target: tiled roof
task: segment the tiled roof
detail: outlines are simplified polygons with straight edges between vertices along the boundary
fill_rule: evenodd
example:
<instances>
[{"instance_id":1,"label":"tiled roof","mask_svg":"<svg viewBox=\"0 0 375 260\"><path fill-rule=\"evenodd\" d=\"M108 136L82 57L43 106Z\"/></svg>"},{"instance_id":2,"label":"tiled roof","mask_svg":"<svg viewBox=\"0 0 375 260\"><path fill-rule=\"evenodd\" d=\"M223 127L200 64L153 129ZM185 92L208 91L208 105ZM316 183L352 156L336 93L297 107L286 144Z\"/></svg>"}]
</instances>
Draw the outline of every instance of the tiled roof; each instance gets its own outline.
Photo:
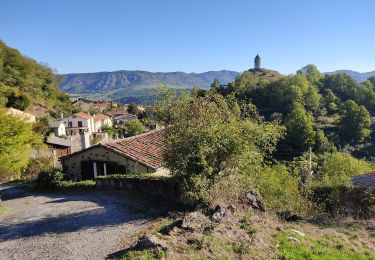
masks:
<instances>
[{"instance_id":1,"label":"tiled roof","mask_svg":"<svg viewBox=\"0 0 375 260\"><path fill-rule=\"evenodd\" d=\"M92 117L92 116L87 114L83 112L77 112L79 113L75 113L74 115L88 120L94 117Z\"/></svg>"},{"instance_id":2,"label":"tiled roof","mask_svg":"<svg viewBox=\"0 0 375 260\"><path fill-rule=\"evenodd\" d=\"M164 139L164 130L156 130L147 133L135 136L119 141L111 143L105 143L101 145L109 149L125 156L131 159L151 168L156 169L160 168L164 164L163 155L163 151L165 146Z\"/></svg>"},{"instance_id":3,"label":"tiled roof","mask_svg":"<svg viewBox=\"0 0 375 260\"><path fill-rule=\"evenodd\" d=\"M57 137L53 135L52 135L48 137L46 141L47 144L51 144L56 145L68 147L72 146L72 141L67 139Z\"/></svg>"},{"instance_id":4,"label":"tiled roof","mask_svg":"<svg viewBox=\"0 0 375 260\"><path fill-rule=\"evenodd\" d=\"M354 187L375 187L375 172L372 172L370 173L359 175L352 177L352 182Z\"/></svg>"},{"instance_id":5,"label":"tiled roof","mask_svg":"<svg viewBox=\"0 0 375 260\"><path fill-rule=\"evenodd\" d=\"M97 114L96 116L95 114L94 121L95 122L97 122L102 120L109 119L109 117L105 115L101 114Z\"/></svg>"},{"instance_id":6,"label":"tiled roof","mask_svg":"<svg viewBox=\"0 0 375 260\"><path fill-rule=\"evenodd\" d=\"M49 127L54 128L58 128L62 122L60 121L50 121L48 122L49 126Z\"/></svg>"}]
</instances>

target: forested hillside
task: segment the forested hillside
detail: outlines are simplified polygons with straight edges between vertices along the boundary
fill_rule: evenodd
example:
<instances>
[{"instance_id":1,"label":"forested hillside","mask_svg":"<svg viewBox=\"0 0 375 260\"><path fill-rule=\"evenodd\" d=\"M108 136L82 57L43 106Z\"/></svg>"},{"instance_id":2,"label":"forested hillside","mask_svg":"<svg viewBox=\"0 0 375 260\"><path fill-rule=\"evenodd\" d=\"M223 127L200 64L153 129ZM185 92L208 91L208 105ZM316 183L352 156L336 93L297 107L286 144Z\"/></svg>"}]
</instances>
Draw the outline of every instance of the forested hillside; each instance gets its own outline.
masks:
<instances>
[{"instance_id":1,"label":"forested hillside","mask_svg":"<svg viewBox=\"0 0 375 260\"><path fill-rule=\"evenodd\" d=\"M72 107L69 101L68 96L60 91L57 86L53 72L49 67L40 64L32 59L22 55L18 50L8 47L4 42L0 41L0 107L6 106L28 111L36 115L45 115L50 114L57 115L61 112L71 111Z\"/></svg>"},{"instance_id":2,"label":"forested hillside","mask_svg":"<svg viewBox=\"0 0 375 260\"><path fill-rule=\"evenodd\" d=\"M309 65L298 71L296 75L280 77L276 80L271 81L257 72L247 71L238 76L234 82L226 86L216 86L215 91L227 97L231 96L243 103L252 105L261 120L270 121L280 121L286 128L286 136L279 145L279 153L290 157L306 150L310 147L319 152L326 152L346 148L366 156L372 156L371 129L372 122L370 115L375 109L375 93L374 89L375 77L371 77L362 83L358 83L352 78L345 74L321 74L314 65Z\"/></svg>"}]
</instances>

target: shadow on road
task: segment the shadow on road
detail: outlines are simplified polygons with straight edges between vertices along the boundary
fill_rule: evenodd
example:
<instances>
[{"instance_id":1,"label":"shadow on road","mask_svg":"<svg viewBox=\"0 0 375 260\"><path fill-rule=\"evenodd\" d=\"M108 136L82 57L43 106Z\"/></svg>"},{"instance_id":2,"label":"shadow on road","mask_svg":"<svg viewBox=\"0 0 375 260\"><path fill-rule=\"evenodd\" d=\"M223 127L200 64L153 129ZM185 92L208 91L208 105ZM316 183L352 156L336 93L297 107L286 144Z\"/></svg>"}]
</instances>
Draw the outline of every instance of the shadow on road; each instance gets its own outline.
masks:
<instances>
[{"instance_id":1,"label":"shadow on road","mask_svg":"<svg viewBox=\"0 0 375 260\"><path fill-rule=\"evenodd\" d=\"M0 242L21 238L40 236L46 234L59 234L93 228L96 230L100 230L110 226L115 226L135 222L140 225L155 217L165 215L168 211L176 209L176 205L157 198L151 198L137 194L131 194L123 192L116 192L96 191L62 194L41 193L30 191L17 187L4 188L3 185L0 190L1 194L1 199L11 205L12 200L30 197L36 198L41 197L45 197L39 207L44 207L48 208L52 204L59 204L59 207L67 207L61 215L51 216L40 214L40 218L28 221L27 219L16 224L7 224L7 221L0 225ZM84 209L80 212L66 214L69 210L69 202L81 202ZM9 218L17 217L10 214ZM13 220L8 223L13 223Z\"/></svg>"}]
</instances>

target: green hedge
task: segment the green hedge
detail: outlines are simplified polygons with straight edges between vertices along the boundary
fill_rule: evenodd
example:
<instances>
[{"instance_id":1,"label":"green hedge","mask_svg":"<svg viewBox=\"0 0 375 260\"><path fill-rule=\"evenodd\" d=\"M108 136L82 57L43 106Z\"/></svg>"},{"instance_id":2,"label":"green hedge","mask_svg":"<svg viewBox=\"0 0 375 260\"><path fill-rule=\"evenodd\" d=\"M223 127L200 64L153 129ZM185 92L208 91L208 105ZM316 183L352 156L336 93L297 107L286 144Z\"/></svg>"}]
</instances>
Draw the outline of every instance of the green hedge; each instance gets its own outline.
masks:
<instances>
[{"instance_id":1,"label":"green hedge","mask_svg":"<svg viewBox=\"0 0 375 260\"><path fill-rule=\"evenodd\" d=\"M103 179L101 180L110 179L131 179L150 180L165 180L173 178L169 176L157 176L149 173L145 173L143 174L113 174L105 176L98 176L97 179Z\"/></svg>"},{"instance_id":2,"label":"green hedge","mask_svg":"<svg viewBox=\"0 0 375 260\"><path fill-rule=\"evenodd\" d=\"M87 180L83 181L77 181L79 182L73 181L62 181L57 184L56 188L57 190L66 191L77 191L94 189L96 184L95 181L91 180Z\"/></svg>"}]
</instances>

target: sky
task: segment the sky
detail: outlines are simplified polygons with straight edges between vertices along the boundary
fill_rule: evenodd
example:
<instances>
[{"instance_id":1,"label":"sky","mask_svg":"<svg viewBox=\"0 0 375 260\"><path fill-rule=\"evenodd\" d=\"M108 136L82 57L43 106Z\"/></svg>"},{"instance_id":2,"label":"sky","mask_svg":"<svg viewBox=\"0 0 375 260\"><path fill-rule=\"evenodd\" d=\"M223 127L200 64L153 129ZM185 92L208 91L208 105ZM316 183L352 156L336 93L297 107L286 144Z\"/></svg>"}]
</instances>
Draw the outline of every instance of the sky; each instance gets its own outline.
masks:
<instances>
[{"instance_id":1,"label":"sky","mask_svg":"<svg viewBox=\"0 0 375 260\"><path fill-rule=\"evenodd\" d=\"M143 70L155 72L169 72L173 71L198 72L227 69L241 72L253 67L254 56L258 53L262 58L262 67L279 71L285 74L293 73L306 64L315 64L321 72L348 69L364 72L375 70L375 0L256 0L75 0L0 0L0 39L9 46L18 49L22 53L42 63L46 63L60 73L70 73L127 70Z\"/></svg>"}]
</instances>

